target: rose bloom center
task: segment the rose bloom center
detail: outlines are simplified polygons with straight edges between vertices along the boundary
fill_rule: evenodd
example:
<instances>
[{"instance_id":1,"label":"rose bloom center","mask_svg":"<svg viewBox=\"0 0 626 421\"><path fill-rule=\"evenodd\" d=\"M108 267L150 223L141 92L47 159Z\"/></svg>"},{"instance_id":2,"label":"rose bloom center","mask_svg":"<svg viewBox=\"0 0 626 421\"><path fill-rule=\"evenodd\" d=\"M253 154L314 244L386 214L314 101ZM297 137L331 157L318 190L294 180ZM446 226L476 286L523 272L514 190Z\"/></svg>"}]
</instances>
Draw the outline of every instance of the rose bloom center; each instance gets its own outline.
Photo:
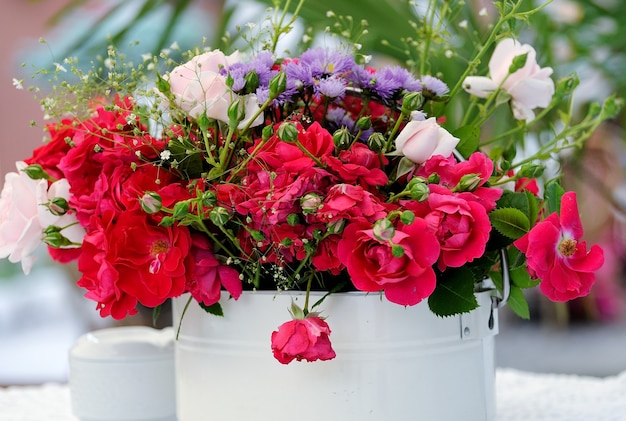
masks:
<instances>
[{"instance_id":1,"label":"rose bloom center","mask_svg":"<svg viewBox=\"0 0 626 421\"><path fill-rule=\"evenodd\" d=\"M575 253L577 244L577 241L572 239L566 239L559 244L558 249L561 254L566 257L570 257L571 256Z\"/></svg>"}]
</instances>

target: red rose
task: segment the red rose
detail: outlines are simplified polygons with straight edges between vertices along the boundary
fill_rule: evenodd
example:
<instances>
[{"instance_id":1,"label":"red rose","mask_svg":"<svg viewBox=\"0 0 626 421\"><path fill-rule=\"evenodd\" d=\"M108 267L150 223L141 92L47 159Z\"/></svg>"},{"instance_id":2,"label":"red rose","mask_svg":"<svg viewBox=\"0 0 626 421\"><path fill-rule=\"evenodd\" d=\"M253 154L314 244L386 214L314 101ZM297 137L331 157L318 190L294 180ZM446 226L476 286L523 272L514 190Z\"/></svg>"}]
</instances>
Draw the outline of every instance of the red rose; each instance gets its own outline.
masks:
<instances>
[{"instance_id":1,"label":"red rose","mask_svg":"<svg viewBox=\"0 0 626 421\"><path fill-rule=\"evenodd\" d=\"M206 236L199 234L193 234L191 251L186 262L187 270L187 289L191 294L195 300L209 306L218 302L220 298L221 287L225 288L236 301L242 293L242 283L239 277L239 273L233 268L220 263L211 250L211 244Z\"/></svg>"},{"instance_id":2,"label":"red rose","mask_svg":"<svg viewBox=\"0 0 626 421\"><path fill-rule=\"evenodd\" d=\"M151 224L149 216L141 211L133 212L125 211L114 219L114 211L108 210L101 219L96 216L92 217L91 225L96 228L86 235L77 268L84 274L78 284L88 290L87 297L96 300L102 316L111 315L117 319L124 318L126 313L133 314L136 301L148 307L154 307L163 303L167 299L184 293L186 281L185 260L191 246L190 234L187 228L176 225L168 227Z\"/></svg>"},{"instance_id":3,"label":"red rose","mask_svg":"<svg viewBox=\"0 0 626 421\"><path fill-rule=\"evenodd\" d=\"M371 223L361 222L349 224L345 229L337 248L338 257L346 267L354 285L358 290L370 292L384 291L386 297L389 301L402 305L415 305L432 293L436 285L436 276L432 267L437 260L440 248L437 239L427 228L426 221L418 218L411 225L398 225L389 241L384 241L376 237ZM405 250L400 258L393 255L392 245L400 246Z\"/></svg>"},{"instance_id":4,"label":"red rose","mask_svg":"<svg viewBox=\"0 0 626 421\"><path fill-rule=\"evenodd\" d=\"M275 358L282 364L288 364L295 359L299 361L304 360L311 362L318 360L329 360L335 358L336 354L331 345L329 337L331 331L327 323L319 317L309 315L303 319L295 319L282 324L277 331L272 332L271 339L271 347Z\"/></svg>"}]
</instances>

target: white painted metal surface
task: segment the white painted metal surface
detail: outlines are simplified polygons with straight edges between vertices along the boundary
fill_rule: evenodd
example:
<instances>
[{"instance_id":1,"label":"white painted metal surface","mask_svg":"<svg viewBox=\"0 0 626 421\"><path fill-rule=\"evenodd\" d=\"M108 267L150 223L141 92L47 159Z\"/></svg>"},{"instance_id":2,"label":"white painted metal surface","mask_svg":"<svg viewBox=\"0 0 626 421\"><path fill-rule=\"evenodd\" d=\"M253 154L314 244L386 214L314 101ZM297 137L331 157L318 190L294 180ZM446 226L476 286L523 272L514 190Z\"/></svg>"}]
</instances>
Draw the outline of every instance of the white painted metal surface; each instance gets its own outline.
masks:
<instances>
[{"instance_id":1,"label":"white painted metal surface","mask_svg":"<svg viewBox=\"0 0 626 421\"><path fill-rule=\"evenodd\" d=\"M301 421L390 420L471 421L493 420L495 416L494 335L498 332L497 313L493 328L489 328L491 301L489 292L477 294L482 307L462 317L439 318L433 315L425 302L407 308L390 303L376 294L353 293L332 295L319 307L333 331L329 337L338 356L333 360L322 362L294 362L284 366L274 359L270 347L271 332L290 318L288 311L292 298L303 304L304 294L264 292L245 292L238 301L223 299L224 318L210 316L194 303L190 305L181 325L180 335L175 344L178 412L178 421L243 420L269 421L296 419ZM184 296L174 300L174 329L178 328L178 321L188 297Z\"/></svg>"}]
</instances>

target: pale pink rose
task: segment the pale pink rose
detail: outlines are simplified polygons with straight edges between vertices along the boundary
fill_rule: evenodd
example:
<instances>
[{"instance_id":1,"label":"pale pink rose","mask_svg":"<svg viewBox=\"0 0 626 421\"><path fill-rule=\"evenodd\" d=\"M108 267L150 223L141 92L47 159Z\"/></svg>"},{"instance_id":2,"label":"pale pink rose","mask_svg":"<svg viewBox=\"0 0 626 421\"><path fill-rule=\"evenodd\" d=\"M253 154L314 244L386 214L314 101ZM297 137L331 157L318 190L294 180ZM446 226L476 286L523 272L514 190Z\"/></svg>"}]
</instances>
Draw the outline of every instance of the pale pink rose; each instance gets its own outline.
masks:
<instances>
[{"instance_id":1,"label":"pale pink rose","mask_svg":"<svg viewBox=\"0 0 626 421\"><path fill-rule=\"evenodd\" d=\"M41 242L42 228L39 222L39 199L46 195L47 185L46 180L32 180L21 170L27 166L23 161L15 164L19 172L10 172L6 174L4 187L0 196L0 258L7 258L14 263L21 262L24 273L29 273L35 258L32 254Z\"/></svg>"},{"instance_id":2,"label":"pale pink rose","mask_svg":"<svg viewBox=\"0 0 626 421\"><path fill-rule=\"evenodd\" d=\"M240 54L236 52L226 57L220 50L215 50L194 57L189 61L173 69L169 74L164 77L170 83L170 90L174 97L174 101L177 106L188 113L193 118L198 118L202 113L213 119L228 122L228 108L233 101L237 99L244 102L245 112L245 118L239 123L239 128L243 128L260 108L255 94L239 96L231 91L226 84L226 78L219 73L221 69L228 70L229 66L240 60ZM262 116L258 116L250 126L255 126L263 123Z\"/></svg>"},{"instance_id":3,"label":"pale pink rose","mask_svg":"<svg viewBox=\"0 0 626 421\"><path fill-rule=\"evenodd\" d=\"M61 233L73 242L81 243L85 231L78 225L75 217L71 213L59 217L51 214L43 204L48 203L53 197L69 196L69 188L60 183L48 190L48 182L44 180L34 180L29 177L21 170L28 166L23 162L16 162L18 173L12 172L6 174L4 187L0 195L0 258L7 258L14 263L21 262L22 269L25 274L29 273L35 260L33 253L42 242L43 230L50 225L62 227L71 226Z\"/></svg>"},{"instance_id":4,"label":"pale pink rose","mask_svg":"<svg viewBox=\"0 0 626 421\"><path fill-rule=\"evenodd\" d=\"M541 68L536 62L536 53L533 47L527 44L521 44L512 38L506 38L498 43L489 62L490 77L469 76L463 81L463 88L470 94L483 98L496 90L499 86L511 96L511 104L515 118L519 120L530 120L534 118L533 108L544 108L549 105L555 90L554 82L550 77L553 71L550 67ZM509 75L509 69L515 57L528 53L525 65L513 73Z\"/></svg>"},{"instance_id":5,"label":"pale pink rose","mask_svg":"<svg viewBox=\"0 0 626 421\"><path fill-rule=\"evenodd\" d=\"M403 155L411 161L420 165L434 155L441 155L446 157L450 155L460 140L453 136L436 122L436 118L432 117L423 121L417 120L412 120L407 123L398 136L395 141L396 149L396 153Z\"/></svg>"}]
</instances>

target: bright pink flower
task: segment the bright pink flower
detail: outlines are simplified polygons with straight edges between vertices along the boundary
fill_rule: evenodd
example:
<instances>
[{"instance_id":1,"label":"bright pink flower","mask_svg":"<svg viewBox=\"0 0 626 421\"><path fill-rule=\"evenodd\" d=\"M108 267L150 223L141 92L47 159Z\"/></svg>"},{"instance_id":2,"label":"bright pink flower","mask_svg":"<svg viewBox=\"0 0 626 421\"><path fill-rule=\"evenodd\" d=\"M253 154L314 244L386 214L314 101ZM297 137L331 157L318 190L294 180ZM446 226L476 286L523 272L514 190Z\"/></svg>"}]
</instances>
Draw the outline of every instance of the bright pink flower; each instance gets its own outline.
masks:
<instances>
[{"instance_id":1,"label":"bright pink flower","mask_svg":"<svg viewBox=\"0 0 626 421\"><path fill-rule=\"evenodd\" d=\"M561 202L560 216L555 213L533 227L529 233L515 242L515 246L526 255L529 272L541 280L540 289L547 297L554 301L566 301L588 294L595 280L594 272L602 266L604 261L603 250L595 244L587 252L586 243L580 240L583 236L583 229L578 209L575 192L568 192L563 195Z\"/></svg>"},{"instance_id":2,"label":"bright pink flower","mask_svg":"<svg viewBox=\"0 0 626 421\"><path fill-rule=\"evenodd\" d=\"M487 212L489 212L496 207L496 202L501 196L503 192L500 188L484 187L493 171L493 163L486 154L475 152L465 161L459 162L453 157L445 157L437 155L426 161L422 167L418 168L417 175L427 178L433 174L437 174L440 179L439 185L452 190L459 184L464 176L472 175L476 176L475 183L470 191L475 196L476 200L484 206Z\"/></svg>"},{"instance_id":3,"label":"bright pink flower","mask_svg":"<svg viewBox=\"0 0 626 421\"><path fill-rule=\"evenodd\" d=\"M448 267L459 267L482 256L484 253L491 229L491 224L485 209L471 193L459 193L455 194L446 189L436 185L429 185L431 192L426 202L408 202L404 203L407 209L414 211L416 215L425 219L430 231L434 233L438 240L441 247L441 254L438 264L439 270L444 270Z\"/></svg>"},{"instance_id":4,"label":"bright pink flower","mask_svg":"<svg viewBox=\"0 0 626 421\"><path fill-rule=\"evenodd\" d=\"M356 143L348 150L340 152L339 157L326 156L325 161L328 165L330 171L336 174L342 182L348 184L361 185L368 190L373 190L372 186L384 186L389 180L387 175L381 168L381 160L378 155L365 145L360 143ZM383 158L385 163L387 163L387 159Z\"/></svg>"},{"instance_id":5,"label":"bright pink flower","mask_svg":"<svg viewBox=\"0 0 626 421\"><path fill-rule=\"evenodd\" d=\"M376 196L360 187L348 184L337 184L330 188L321 208L319 209L318 214L320 220L327 222L332 222L343 218L349 220L360 219L364 219L372 223L386 216L391 207Z\"/></svg>"},{"instance_id":6,"label":"bright pink flower","mask_svg":"<svg viewBox=\"0 0 626 421\"><path fill-rule=\"evenodd\" d=\"M337 253L341 262L345 264L353 284L358 290L370 292L383 291L389 301L402 305L415 305L432 293L436 285L436 276L432 267L439 256L440 247L436 237L429 230L425 220L418 218L411 224L397 226L390 241L382 241L376 237L371 223L361 222L352 223L345 228L342 238L337 247ZM402 257L395 257L392 251L392 245L402 246L404 250Z\"/></svg>"},{"instance_id":7,"label":"bright pink flower","mask_svg":"<svg viewBox=\"0 0 626 421\"><path fill-rule=\"evenodd\" d=\"M305 360L311 362L318 360L329 360L335 358L336 354L332 347L329 337L331 331L327 323L319 317L310 315L303 319L295 319L282 324L277 331L272 332L271 339L271 347L275 358L282 364L288 364L295 359L299 361Z\"/></svg>"},{"instance_id":8,"label":"bright pink flower","mask_svg":"<svg viewBox=\"0 0 626 421\"><path fill-rule=\"evenodd\" d=\"M233 268L219 262L211 250L211 244L207 237L201 234L193 234L191 251L186 262L187 270L187 288L195 300L209 306L216 303L220 300L221 292L221 288L224 287L236 301L242 293L242 283L238 272Z\"/></svg>"}]
</instances>

